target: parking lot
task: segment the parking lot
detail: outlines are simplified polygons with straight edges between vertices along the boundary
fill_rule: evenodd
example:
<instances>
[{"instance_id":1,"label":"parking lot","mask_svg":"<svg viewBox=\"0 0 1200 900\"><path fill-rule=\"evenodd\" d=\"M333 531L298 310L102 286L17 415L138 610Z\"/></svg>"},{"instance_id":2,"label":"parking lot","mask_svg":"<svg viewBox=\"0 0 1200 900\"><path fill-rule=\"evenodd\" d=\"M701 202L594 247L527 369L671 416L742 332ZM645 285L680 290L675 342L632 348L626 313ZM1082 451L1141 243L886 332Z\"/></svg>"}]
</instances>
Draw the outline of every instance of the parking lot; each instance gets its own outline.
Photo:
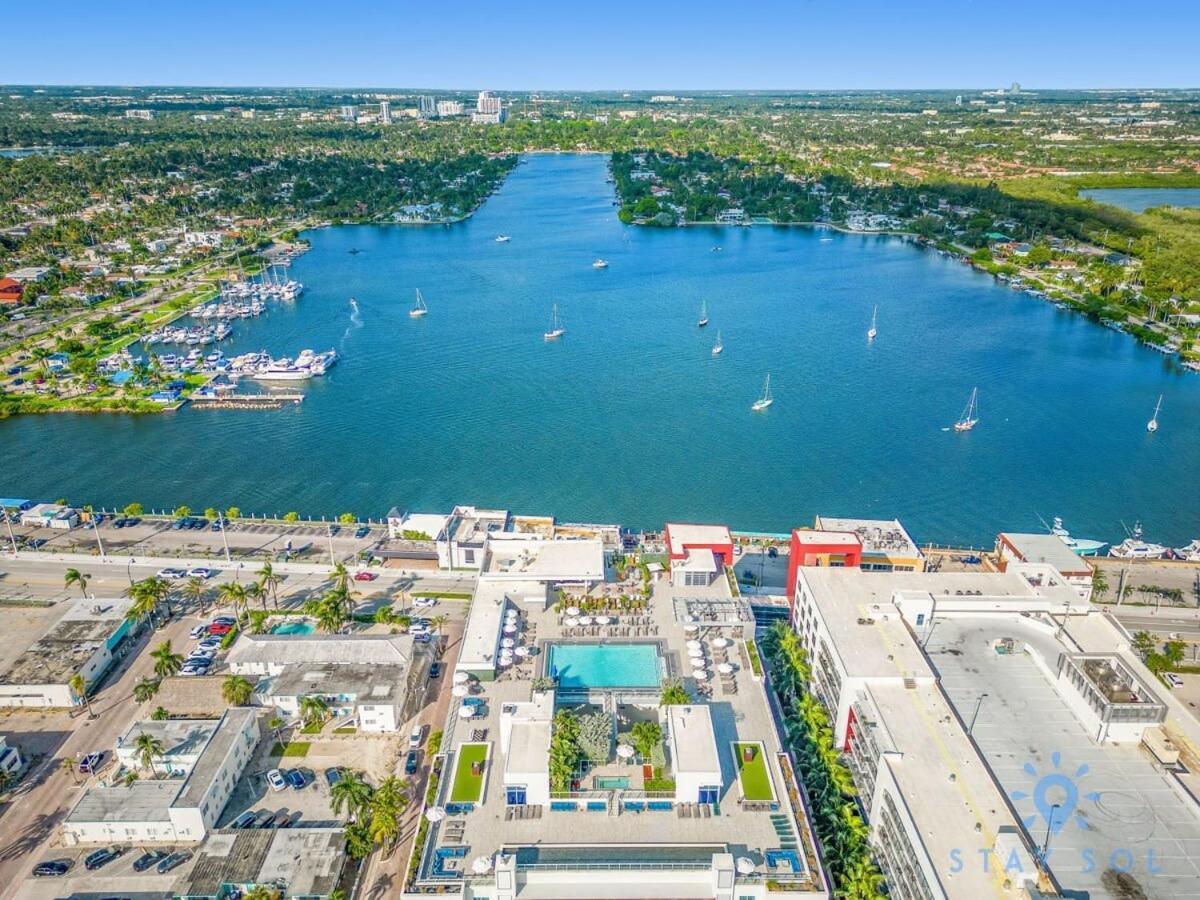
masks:
<instances>
[{"instance_id":1,"label":"parking lot","mask_svg":"<svg viewBox=\"0 0 1200 900\"><path fill-rule=\"evenodd\" d=\"M169 895L175 883L194 863L194 856L166 874L158 874L154 865L142 872L136 872L132 866L146 850L154 849L171 851L176 848L146 845L130 846L125 844L125 851L121 856L100 868L90 872L86 870L84 860L98 848L93 846L66 849L62 848L50 849L30 858L28 876L36 864L53 860L64 860L72 863L67 875L60 877L38 878L28 877L16 887L15 896L21 900L45 900L76 895L103 897L126 897L141 893L163 895Z\"/></svg>"}]
</instances>

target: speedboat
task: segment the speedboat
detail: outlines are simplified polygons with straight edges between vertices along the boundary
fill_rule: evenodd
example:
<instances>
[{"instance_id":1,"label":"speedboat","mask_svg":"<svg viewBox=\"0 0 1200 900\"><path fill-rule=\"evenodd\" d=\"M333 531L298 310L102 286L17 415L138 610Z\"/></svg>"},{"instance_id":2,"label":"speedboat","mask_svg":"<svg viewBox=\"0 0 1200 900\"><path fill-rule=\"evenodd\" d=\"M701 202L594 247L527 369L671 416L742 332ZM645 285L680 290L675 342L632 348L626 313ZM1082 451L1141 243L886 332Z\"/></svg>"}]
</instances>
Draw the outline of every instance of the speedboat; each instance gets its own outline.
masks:
<instances>
[{"instance_id":1,"label":"speedboat","mask_svg":"<svg viewBox=\"0 0 1200 900\"><path fill-rule=\"evenodd\" d=\"M1107 545L1107 542L1084 539L1078 539L1071 536L1064 526L1061 517L1054 516L1050 533L1062 539L1073 552L1080 556L1094 556Z\"/></svg>"},{"instance_id":2,"label":"speedboat","mask_svg":"<svg viewBox=\"0 0 1200 900\"><path fill-rule=\"evenodd\" d=\"M312 370L308 367L295 364L287 357L272 361L253 372L250 376L256 380L273 381L293 381L306 380L312 377Z\"/></svg>"},{"instance_id":3,"label":"speedboat","mask_svg":"<svg viewBox=\"0 0 1200 900\"><path fill-rule=\"evenodd\" d=\"M593 268L600 269L608 268L609 264L605 259L601 258L597 258L592 264Z\"/></svg>"},{"instance_id":4,"label":"speedboat","mask_svg":"<svg viewBox=\"0 0 1200 900\"><path fill-rule=\"evenodd\" d=\"M1174 552L1176 558L1184 561L1193 562L1200 562L1200 539L1195 539L1184 547L1175 549Z\"/></svg>"},{"instance_id":5,"label":"speedboat","mask_svg":"<svg viewBox=\"0 0 1200 900\"><path fill-rule=\"evenodd\" d=\"M1143 538L1143 532L1140 522L1137 522L1129 536L1119 544L1109 549L1109 556L1124 559L1163 559L1170 551L1166 546L1146 542Z\"/></svg>"},{"instance_id":6,"label":"speedboat","mask_svg":"<svg viewBox=\"0 0 1200 900\"><path fill-rule=\"evenodd\" d=\"M506 243L511 240L510 236L504 234L500 234L495 237L495 242L500 243Z\"/></svg>"}]
</instances>

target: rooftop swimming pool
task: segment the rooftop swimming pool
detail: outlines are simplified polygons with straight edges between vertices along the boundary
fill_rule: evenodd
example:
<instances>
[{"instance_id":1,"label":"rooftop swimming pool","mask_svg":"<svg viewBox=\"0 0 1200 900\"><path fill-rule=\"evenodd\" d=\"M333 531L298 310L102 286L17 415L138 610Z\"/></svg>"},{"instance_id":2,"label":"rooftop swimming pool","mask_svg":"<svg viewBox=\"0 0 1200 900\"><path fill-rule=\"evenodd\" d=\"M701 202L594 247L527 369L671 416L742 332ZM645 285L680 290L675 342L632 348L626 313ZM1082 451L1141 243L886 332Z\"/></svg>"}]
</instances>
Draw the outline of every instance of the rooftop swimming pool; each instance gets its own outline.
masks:
<instances>
[{"instance_id":1,"label":"rooftop swimming pool","mask_svg":"<svg viewBox=\"0 0 1200 900\"><path fill-rule=\"evenodd\" d=\"M609 644L586 643L582 644L550 644L545 672L557 680L560 688L593 689L624 688L658 688L660 681L660 666L658 648L653 644Z\"/></svg>"},{"instance_id":2,"label":"rooftop swimming pool","mask_svg":"<svg viewBox=\"0 0 1200 900\"><path fill-rule=\"evenodd\" d=\"M306 621L298 622L287 622L279 624L272 628L271 633L281 635L305 635L310 634L315 630L315 626L311 623Z\"/></svg>"}]
</instances>

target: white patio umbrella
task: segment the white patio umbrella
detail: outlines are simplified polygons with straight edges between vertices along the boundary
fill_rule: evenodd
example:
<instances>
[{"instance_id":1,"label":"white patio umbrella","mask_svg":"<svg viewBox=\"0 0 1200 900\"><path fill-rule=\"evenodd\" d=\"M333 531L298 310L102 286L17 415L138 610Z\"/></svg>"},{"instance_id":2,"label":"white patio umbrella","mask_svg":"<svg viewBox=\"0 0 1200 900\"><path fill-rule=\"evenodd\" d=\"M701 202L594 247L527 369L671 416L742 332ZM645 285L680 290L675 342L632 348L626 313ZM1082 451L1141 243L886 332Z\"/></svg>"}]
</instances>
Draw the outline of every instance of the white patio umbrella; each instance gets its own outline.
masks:
<instances>
[{"instance_id":1,"label":"white patio umbrella","mask_svg":"<svg viewBox=\"0 0 1200 900\"><path fill-rule=\"evenodd\" d=\"M453 678L453 682L456 684L462 684L466 682L470 679L470 675L466 671L459 670L454 673Z\"/></svg>"},{"instance_id":2,"label":"white patio umbrella","mask_svg":"<svg viewBox=\"0 0 1200 900\"><path fill-rule=\"evenodd\" d=\"M704 669L694 669L692 674L695 679L699 681L706 681L709 677L708 672Z\"/></svg>"},{"instance_id":3,"label":"white patio umbrella","mask_svg":"<svg viewBox=\"0 0 1200 900\"><path fill-rule=\"evenodd\" d=\"M491 871L492 865L492 861L490 857L480 856L475 859L472 864L472 869L475 874L485 874Z\"/></svg>"},{"instance_id":4,"label":"white patio umbrella","mask_svg":"<svg viewBox=\"0 0 1200 900\"><path fill-rule=\"evenodd\" d=\"M684 629L685 633L692 634L697 633L699 629L698 625L692 624L687 624Z\"/></svg>"},{"instance_id":5,"label":"white patio umbrella","mask_svg":"<svg viewBox=\"0 0 1200 900\"><path fill-rule=\"evenodd\" d=\"M514 624L510 623L504 625L503 629L504 633L509 635L517 633L518 627Z\"/></svg>"},{"instance_id":6,"label":"white patio umbrella","mask_svg":"<svg viewBox=\"0 0 1200 900\"><path fill-rule=\"evenodd\" d=\"M566 612L568 616L578 616L580 613L580 609L575 606L571 606L567 608Z\"/></svg>"},{"instance_id":7,"label":"white patio umbrella","mask_svg":"<svg viewBox=\"0 0 1200 900\"><path fill-rule=\"evenodd\" d=\"M694 659L698 659L702 658L704 654L702 649L699 647L694 647L688 649L687 653L690 658Z\"/></svg>"},{"instance_id":8,"label":"white patio umbrella","mask_svg":"<svg viewBox=\"0 0 1200 900\"><path fill-rule=\"evenodd\" d=\"M529 655L529 648L525 646L517 646L514 652L516 656L520 657L524 657Z\"/></svg>"},{"instance_id":9,"label":"white patio umbrella","mask_svg":"<svg viewBox=\"0 0 1200 900\"><path fill-rule=\"evenodd\" d=\"M592 624L592 617L584 615L579 617L579 625L588 625Z\"/></svg>"},{"instance_id":10,"label":"white patio umbrella","mask_svg":"<svg viewBox=\"0 0 1200 900\"><path fill-rule=\"evenodd\" d=\"M741 857L736 860L735 866L738 873L744 875L750 875L755 871L756 865L753 860L745 857Z\"/></svg>"},{"instance_id":11,"label":"white patio umbrella","mask_svg":"<svg viewBox=\"0 0 1200 900\"><path fill-rule=\"evenodd\" d=\"M717 648L723 648L729 645L730 641L723 637L717 637L712 641L712 645Z\"/></svg>"},{"instance_id":12,"label":"white patio umbrella","mask_svg":"<svg viewBox=\"0 0 1200 900\"><path fill-rule=\"evenodd\" d=\"M514 658L510 655L502 655L497 659L497 664L502 667L506 667L512 665Z\"/></svg>"},{"instance_id":13,"label":"white patio umbrella","mask_svg":"<svg viewBox=\"0 0 1200 900\"><path fill-rule=\"evenodd\" d=\"M728 663L721 663L716 666L718 672L722 674L731 674L734 670L732 665Z\"/></svg>"},{"instance_id":14,"label":"white patio umbrella","mask_svg":"<svg viewBox=\"0 0 1200 900\"><path fill-rule=\"evenodd\" d=\"M440 821L446 817L446 813L445 809L439 806L430 806L425 811L425 818L431 822L436 822Z\"/></svg>"},{"instance_id":15,"label":"white patio umbrella","mask_svg":"<svg viewBox=\"0 0 1200 900\"><path fill-rule=\"evenodd\" d=\"M686 649L691 650L702 649L702 644L699 640L691 639L686 642Z\"/></svg>"},{"instance_id":16,"label":"white patio umbrella","mask_svg":"<svg viewBox=\"0 0 1200 900\"><path fill-rule=\"evenodd\" d=\"M475 713L475 708L471 706L465 705L460 707L458 714L460 718L466 719L474 717Z\"/></svg>"},{"instance_id":17,"label":"white patio umbrella","mask_svg":"<svg viewBox=\"0 0 1200 900\"><path fill-rule=\"evenodd\" d=\"M515 642L513 638L507 637L501 640L500 646L505 649L510 649L515 646Z\"/></svg>"},{"instance_id":18,"label":"white patio umbrella","mask_svg":"<svg viewBox=\"0 0 1200 900\"><path fill-rule=\"evenodd\" d=\"M609 624L609 617L605 616L598 616L594 617L595 624L604 625Z\"/></svg>"},{"instance_id":19,"label":"white patio umbrella","mask_svg":"<svg viewBox=\"0 0 1200 900\"><path fill-rule=\"evenodd\" d=\"M628 759L633 757L636 753L635 748L627 744L621 744L617 746L616 751L617 756L623 759Z\"/></svg>"},{"instance_id":20,"label":"white patio umbrella","mask_svg":"<svg viewBox=\"0 0 1200 900\"><path fill-rule=\"evenodd\" d=\"M576 616L572 615L564 618L564 623L566 626L573 627L579 624L579 620Z\"/></svg>"},{"instance_id":21,"label":"white patio umbrella","mask_svg":"<svg viewBox=\"0 0 1200 900\"><path fill-rule=\"evenodd\" d=\"M453 686L452 691L452 696L459 698L467 696L469 692L468 687L464 684L458 684Z\"/></svg>"}]
</instances>

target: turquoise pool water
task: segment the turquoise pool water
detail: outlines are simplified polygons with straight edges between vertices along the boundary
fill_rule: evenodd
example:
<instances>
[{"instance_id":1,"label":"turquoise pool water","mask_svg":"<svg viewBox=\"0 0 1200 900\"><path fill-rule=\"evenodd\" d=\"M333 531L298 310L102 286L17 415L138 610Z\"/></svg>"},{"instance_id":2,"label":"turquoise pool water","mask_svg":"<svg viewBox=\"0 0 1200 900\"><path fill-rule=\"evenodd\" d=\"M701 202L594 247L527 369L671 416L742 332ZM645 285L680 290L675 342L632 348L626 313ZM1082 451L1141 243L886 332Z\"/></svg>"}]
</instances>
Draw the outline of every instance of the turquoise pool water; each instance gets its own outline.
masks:
<instances>
[{"instance_id":1,"label":"turquoise pool water","mask_svg":"<svg viewBox=\"0 0 1200 900\"><path fill-rule=\"evenodd\" d=\"M653 688L659 685L659 662L656 646L648 644L553 644L550 648L546 670L564 688Z\"/></svg>"},{"instance_id":2,"label":"turquoise pool water","mask_svg":"<svg viewBox=\"0 0 1200 900\"><path fill-rule=\"evenodd\" d=\"M284 635L295 634L311 634L315 629L314 624L307 622L286 622L273 627L271 633Z\"/></svg>"},{"instance_id":3,"label":"turquoise pool water","mask_svg":"<svg viewBox=\"0 0 1200 900\"><path fill-rule=\"evenodd\" d=\"M623 790L630 788L630 778L622 776L598 776L594 778L594 789L599 790Z\"/></svg>"}]
</instances>

